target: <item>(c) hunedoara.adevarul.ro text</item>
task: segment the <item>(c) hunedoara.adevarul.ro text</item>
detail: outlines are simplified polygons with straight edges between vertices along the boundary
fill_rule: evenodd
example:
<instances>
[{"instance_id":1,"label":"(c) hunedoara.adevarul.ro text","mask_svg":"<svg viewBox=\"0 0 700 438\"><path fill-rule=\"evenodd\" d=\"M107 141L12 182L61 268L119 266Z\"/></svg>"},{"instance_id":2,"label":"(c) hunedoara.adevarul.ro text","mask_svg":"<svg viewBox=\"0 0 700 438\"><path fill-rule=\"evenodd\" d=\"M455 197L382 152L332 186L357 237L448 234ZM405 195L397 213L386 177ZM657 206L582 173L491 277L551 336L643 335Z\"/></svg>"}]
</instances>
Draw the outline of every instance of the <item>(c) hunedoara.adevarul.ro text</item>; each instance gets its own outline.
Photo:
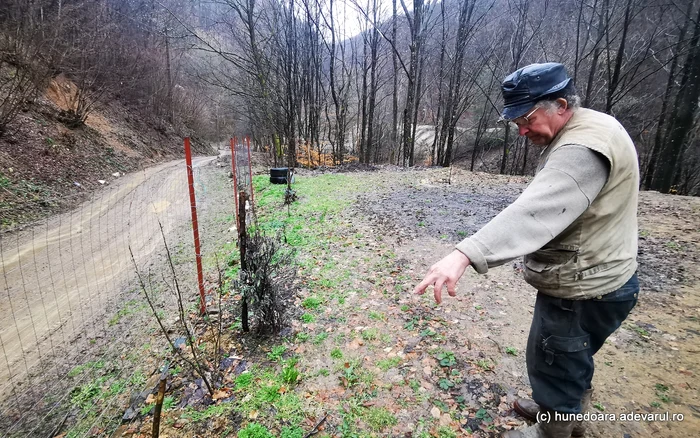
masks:
<instances>
[{"instance_id":1,"label":"(c) hunedoara.adevarul.ro text","mask_svg":"<svg viewBox=\"0 0 700 438\"><path fill-rule=\"evenodd\" d=\"M542 411L537 413L537 422L548 423L552 421L560 422L579 421L599 422L608 421L645 422L680 422L684 420L684 414L667 412L661 413L624 413L620 414L596 412L574 413L567 413Z\"/></svg>"}]
</instances>

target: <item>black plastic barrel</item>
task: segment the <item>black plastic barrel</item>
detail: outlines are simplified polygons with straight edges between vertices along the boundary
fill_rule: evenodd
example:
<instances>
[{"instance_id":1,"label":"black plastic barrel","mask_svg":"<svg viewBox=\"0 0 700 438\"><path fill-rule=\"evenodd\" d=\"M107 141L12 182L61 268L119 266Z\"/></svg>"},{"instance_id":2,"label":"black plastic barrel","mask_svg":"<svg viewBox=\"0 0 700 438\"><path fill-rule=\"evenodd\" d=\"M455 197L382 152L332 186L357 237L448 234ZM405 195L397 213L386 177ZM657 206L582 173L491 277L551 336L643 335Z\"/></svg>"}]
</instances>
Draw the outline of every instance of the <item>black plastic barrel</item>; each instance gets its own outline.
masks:
<instances>
[{"instance_id":1,"label":"black plastic barrel","mask_svg":"<svg viewBox=\"0 0 700 438\"><path fill-rule=\"evenodd\" d=\"M287 177L289 169L286 167L281 167L279 168L270 168L270 183L275 184L287 184Z\"/></svg>"}]
</instances>

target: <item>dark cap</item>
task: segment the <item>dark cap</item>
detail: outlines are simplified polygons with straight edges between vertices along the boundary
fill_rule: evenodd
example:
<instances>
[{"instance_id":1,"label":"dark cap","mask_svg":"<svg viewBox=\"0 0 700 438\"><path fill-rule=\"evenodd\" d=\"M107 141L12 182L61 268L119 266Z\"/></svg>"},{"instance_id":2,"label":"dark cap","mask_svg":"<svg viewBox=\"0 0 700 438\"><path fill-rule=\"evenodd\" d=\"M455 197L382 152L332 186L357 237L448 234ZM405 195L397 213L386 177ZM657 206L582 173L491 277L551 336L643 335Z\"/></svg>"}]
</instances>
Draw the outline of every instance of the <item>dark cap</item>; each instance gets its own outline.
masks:
<instances>
[{"instance_id":1,"label":"dark cap","mask_svg":"<svg viewBox=\"0 0 700 438\"><path fill-rule=\"evenodd\" d=\"M536 103L544 98L565 88L571 81L563 65L558 63L542 63L540 64L532 64L517 70L505 78L502 84L502 90L504 101L504 106L501 118L508 120L513 120L527 113Z\"/></svg>"}]
</instances>

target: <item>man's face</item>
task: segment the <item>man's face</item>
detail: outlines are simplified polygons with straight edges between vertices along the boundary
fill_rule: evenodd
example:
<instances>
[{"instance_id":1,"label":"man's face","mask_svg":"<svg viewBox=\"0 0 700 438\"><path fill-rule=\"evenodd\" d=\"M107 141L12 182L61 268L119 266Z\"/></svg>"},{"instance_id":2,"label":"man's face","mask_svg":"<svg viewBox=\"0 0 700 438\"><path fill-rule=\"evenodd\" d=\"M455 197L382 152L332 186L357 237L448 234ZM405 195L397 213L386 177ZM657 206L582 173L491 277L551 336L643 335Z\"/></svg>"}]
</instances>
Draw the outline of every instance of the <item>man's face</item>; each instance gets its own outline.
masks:
<instances>
[{"instance_id":1,"label":"man's face","mask_svg":"<svg viewBox=\"0 0 700 438\"><path fill-rule=\"evenodd\" d=\"M546 146L551 142L568 119L566 121L562 116L564 111L557 111L550 114L543 108L535 108L523 116L512 121L518 126L520 136L526 136L534 145Z\"/></svg>"}]
</instances>

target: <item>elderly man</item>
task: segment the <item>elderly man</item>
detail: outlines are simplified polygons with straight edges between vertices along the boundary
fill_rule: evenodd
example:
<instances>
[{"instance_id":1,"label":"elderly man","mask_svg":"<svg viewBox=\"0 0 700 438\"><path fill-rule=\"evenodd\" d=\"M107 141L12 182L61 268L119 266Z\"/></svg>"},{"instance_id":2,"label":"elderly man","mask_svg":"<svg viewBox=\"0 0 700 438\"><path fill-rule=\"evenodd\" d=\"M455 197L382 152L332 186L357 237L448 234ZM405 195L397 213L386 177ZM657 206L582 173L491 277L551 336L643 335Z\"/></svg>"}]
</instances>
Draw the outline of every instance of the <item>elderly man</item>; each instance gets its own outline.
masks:
<instances>
[{"instance_id":1,"label":"elderly man","mask_svg":"<svg viewBox=\"0 0 700 438\"><path fill-rule=\"evenodd\" d=\"M454 297L456 283L469 265L482 274L517 257L524 256L524 277L538 292L527 345L526 362L534 400L517 400L514 407L518 413L538 423L521 430L507 432L504 436L514 438L563 438L584 436L587 427L575 415L586 411L590 406L594 368L593 356L627 316L636 303L639 290L637 275L637 208L639 173L635 146L625 130L612 116L579 107L579 99L563 65L555 63L529 65L509 75L502 84L504 103L503 118L517 125L520 134L542 149L538 172L521 196L474 235L460 242L454 251L432 266L424 279L414 290L420 295L433 284L435 301L440 303L443 286Z\"/></svg>"}]
</instances>

